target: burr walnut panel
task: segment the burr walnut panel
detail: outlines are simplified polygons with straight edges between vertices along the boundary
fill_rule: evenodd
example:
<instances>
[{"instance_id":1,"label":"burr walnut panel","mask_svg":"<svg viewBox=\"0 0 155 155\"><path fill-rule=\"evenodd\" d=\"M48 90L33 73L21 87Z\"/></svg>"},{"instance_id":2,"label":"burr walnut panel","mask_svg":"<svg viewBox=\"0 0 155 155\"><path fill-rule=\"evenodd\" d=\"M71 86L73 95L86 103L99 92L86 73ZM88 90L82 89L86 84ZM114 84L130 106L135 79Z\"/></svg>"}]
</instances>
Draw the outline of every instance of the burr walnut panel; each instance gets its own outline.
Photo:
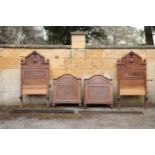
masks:
<instances>
[{"instance_id":1,"label":"burr walnut panel","mask_svg":"<svg viewBox=\"0 0 155 155\"><path fill-rule=\"evenodd\" d=\"M113 96L112 85L111 80L110 80L105 77L101 75L95 75L88 79L85 79L84 84L84 92L85 94L84 105L91 104L108 104L112 105L113 103Z\"/></svg>"},{"instance_id":2,"label":"burr walnut panel","mask_svg":"<svg viewBox=\"0 0 155 155\"><path fill-rule=\"evenodd\" d=\"M79 104L81 107L81 79L79 79L69 74L66 74L56 79L54 79L53 84L53 105L62 103L69 104Z\"/></svg>"}]
</instances>

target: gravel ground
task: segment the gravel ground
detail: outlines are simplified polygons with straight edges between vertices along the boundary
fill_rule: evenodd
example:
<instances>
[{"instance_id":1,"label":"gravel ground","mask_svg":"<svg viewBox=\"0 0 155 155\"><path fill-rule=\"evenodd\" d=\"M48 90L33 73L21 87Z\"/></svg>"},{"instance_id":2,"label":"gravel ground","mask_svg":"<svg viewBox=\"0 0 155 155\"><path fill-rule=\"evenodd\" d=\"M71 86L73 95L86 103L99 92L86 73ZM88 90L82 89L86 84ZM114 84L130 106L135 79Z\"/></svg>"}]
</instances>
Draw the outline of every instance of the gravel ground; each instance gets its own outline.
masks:
<instances>
[{"instance_id":1,"label":"gravel ground","mask_svg":"<svg viewBox=\"0 0 155 155\"><path fill-rule=\"evenodd\" d=\"M4 107L0 112L2 117L5 113L5 117L0 118L0 128L3 129L105 129L114 129L118 128L125 129L132 129L132 128L136 129L145 128L143 129L151 128L155 128L155 108L153 107L150 108L146 110L140 107L136 108L123 108L120 110L113 108L115 109L103 108L87 108L86 110L101 111L110 111L108 112L115 111L140 111L144 113L142 114L120 114L122 113L116 114L112 113L104 114L80 114L79 115L78 110L82 110L86 111L83 109L73 108L65 108L67 109L73 109L77 112L74 114L13 114L15 115L9 113Z\"/></svg>"}]
</instances>

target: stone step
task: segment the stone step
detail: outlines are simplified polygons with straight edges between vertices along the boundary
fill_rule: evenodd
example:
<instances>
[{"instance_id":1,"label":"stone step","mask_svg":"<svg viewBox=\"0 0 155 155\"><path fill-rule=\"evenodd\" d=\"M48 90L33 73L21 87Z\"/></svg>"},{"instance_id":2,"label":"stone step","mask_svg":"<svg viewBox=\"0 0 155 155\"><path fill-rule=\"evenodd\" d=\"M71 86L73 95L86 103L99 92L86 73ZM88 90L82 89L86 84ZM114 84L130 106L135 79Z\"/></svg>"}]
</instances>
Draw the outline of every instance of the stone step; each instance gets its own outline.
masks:
<instances>
[{"instance_id":1,"label":"stone step","mask_svg":"<svg viewBox=\"0 0 155 155\"><path fill-rule=\"evenodd\" d=\"M55 110L51 109L53 110L49 109L15 109L10 112L19 113L74 113L74 110Z\"/></svg>"}]
</instances>

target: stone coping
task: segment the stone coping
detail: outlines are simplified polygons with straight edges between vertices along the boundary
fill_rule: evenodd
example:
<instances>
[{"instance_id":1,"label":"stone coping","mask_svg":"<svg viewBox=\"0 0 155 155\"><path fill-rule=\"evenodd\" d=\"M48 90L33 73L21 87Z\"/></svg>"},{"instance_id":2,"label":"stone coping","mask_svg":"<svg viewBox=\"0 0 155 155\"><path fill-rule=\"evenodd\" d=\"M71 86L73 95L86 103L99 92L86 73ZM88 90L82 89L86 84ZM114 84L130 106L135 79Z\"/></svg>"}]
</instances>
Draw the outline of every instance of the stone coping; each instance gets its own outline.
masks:
<instances>
[{"instance_id":1,"label":"stone coping","mask_svg":"<svg viewBox=\"0 0 155 155\"><path fill-rule=\"evenodd\" d=\"M155 46L148 46L145 45L141 46L86 46L87 49L155 49Z\"/></svg>"},{"instance_id":2,"label":"stone coping","mask_svg":"<svg viewBox=\"0 0 155 155\"><path fill-rule=\"evenodd\" d=\"M47 49L70 49L71 47L71 45L21 45L7 44L0 44L0 48L30 48L35 49L33 48L40 49L40 48Z\"/></svg>"},{"instance_id":3,"label":"stone coping","mask_svg":"<svg viewBox=\"0 0 155 155\"><path fill-rule=\"evenodd\" d=\"M0 48L29 48L36 49L34 48L38 49L42 48L43 49L71 49L71 45L22 45L6 44L0 44ZM88 46L87 44L86 49L155 49L155 46L148 46L144 45L140 46Z\"/></svg>"},{"instance_id":4,"label":"stone coping","mask_svg":"<svg viewBox=\"0 0 155 155\"><path fill-rule=\"evenodd\" d=\"M86 35L87 33L86 32L76 31L75 32L71 32L71 35Z\"/></svg>"}]
</instances>

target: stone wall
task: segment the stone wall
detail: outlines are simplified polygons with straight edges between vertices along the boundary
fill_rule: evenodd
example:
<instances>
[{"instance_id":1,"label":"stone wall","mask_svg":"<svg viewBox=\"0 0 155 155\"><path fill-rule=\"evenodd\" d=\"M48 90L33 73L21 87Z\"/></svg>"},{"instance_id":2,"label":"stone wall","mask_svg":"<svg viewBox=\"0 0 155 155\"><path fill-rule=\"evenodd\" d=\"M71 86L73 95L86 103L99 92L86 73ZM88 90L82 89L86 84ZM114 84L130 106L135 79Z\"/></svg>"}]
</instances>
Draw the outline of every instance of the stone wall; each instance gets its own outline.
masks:
<instances>
[{"instance_id":1,"label":"stone wall","mask_svg":"<svg viewBox=\"0 0 155 155\"><path fill-rule=\"evenodd\" d=\"M64 74L71 74L77 77L84 79L96 74L100 74L113 79L114 97L114 102L116 101L117 91L116 65L117 60L127 53L133 51L140 55L141 57L146 58L147 62L147 76L148 94L150 98L151 104L155 103L155 48L153 47L97 47L76 48L71 48L71 46L21 46L5 45L1 45L0 48L0 104L7 104L5 105L14 104L19 104L20 88L20 63L21 59L28 55L30 53L35 50L41 54L45 56L45 58L49 59L50 63L50 85L51 83L50 93L51 95L52 87L52 79L60 76ZM43 97L37 97L27 97L26 100L27 103L38 103L43 101ZM142 98L137 97L130 101L129 98L125 98L124 101L126 103L132 102L134 104L143 104ZM51 99L52 101L52 94Z\"/></svg>"}]
</instances>

